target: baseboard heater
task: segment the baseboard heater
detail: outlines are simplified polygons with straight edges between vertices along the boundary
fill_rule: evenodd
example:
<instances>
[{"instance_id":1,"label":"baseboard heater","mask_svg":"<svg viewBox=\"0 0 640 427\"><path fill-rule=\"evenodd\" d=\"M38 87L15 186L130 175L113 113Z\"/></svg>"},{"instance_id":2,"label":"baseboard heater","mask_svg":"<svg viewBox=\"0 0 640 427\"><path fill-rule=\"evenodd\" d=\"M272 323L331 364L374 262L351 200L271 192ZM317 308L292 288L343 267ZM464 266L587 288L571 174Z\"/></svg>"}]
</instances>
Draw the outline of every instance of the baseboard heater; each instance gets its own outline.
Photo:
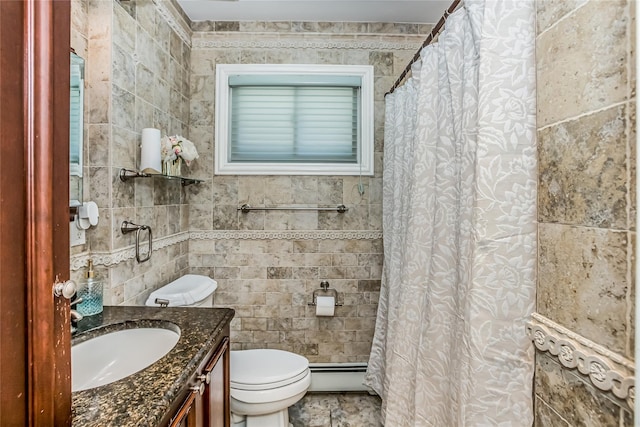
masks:
<instances>
[{"instance_id":1,"label":"baseboard heater","mask_svg":"<svg viewBox=\"0 0 640 427\"><path fill-rule=\"evenodd\" d=\"M309 365L311 373L311 385L309 391L314 392L332 392L363 391L373 393L371 389L363 384L365 374L367 367L367 363L312 363Z\"/></svg>"}]
</instances>

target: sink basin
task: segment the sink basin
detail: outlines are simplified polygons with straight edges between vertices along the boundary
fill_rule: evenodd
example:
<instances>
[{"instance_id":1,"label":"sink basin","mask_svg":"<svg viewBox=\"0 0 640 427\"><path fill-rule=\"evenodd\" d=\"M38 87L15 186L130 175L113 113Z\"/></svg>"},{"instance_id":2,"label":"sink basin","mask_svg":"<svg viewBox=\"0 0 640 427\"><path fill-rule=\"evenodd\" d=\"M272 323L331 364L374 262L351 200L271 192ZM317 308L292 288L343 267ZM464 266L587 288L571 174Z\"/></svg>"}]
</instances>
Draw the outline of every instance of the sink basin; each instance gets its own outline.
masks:
<instances>
[{"instance_id":1,"label":"sink basin","mask_svg":"<svg viewBox=\"0 0 640 427\"><path fill-rule=\"evenodd\" d=\"M72 383L72 392L80 391L111 383L137 372L149 366L167 354L176 344L180 335L177 331L161 328L136 328L113 332L96 337L72 346L71 351Z\"/></svg>"}]
</instances>

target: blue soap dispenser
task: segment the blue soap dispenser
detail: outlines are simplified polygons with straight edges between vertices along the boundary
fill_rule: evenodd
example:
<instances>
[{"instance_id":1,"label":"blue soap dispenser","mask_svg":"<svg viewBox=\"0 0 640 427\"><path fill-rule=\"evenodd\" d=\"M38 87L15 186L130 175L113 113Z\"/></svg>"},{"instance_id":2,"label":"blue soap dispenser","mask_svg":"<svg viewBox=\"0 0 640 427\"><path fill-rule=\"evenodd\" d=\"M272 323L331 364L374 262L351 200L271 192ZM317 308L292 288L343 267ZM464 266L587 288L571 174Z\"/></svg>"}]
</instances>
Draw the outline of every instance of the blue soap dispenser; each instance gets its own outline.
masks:
<instances>
[{"instance_id":1,"label":"blue soap dispenser","mask_svg":"<svg viewBox=\"0 0 640 427\"><path fill-rule=\"evenodd\" d=\"M103 310L103 288L102 281L97 278L93 269L93 264L92 260L89 260L86 278L80 285L80 289L78 291L78 297L81 298L81 302L77 304L76 310L83 316L90 316L101 313Z\"/></svg>"}]
</instances>

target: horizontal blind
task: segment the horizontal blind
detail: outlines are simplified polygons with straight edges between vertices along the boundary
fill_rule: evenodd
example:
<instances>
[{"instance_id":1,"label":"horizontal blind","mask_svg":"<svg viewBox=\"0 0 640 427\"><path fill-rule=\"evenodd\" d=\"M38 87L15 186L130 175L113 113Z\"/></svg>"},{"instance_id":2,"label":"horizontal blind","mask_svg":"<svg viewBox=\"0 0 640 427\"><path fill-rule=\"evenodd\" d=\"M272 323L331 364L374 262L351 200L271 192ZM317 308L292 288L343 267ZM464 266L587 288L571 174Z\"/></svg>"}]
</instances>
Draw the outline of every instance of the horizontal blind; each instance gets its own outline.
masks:
<instances>
[{"instance_id":1,"label":"horizontal blind","mask_svg":"<svg viewBox=\"0 0 640 427\"><path fill-rule=\"evenodd\" d=\"M238 162L331 163L358 163L359 118L359 88L350 86L304 86L300 81L291 85L266 84L264 85L254 84L234 86L230 87L230 134L229 161Z\"/></svg>"}]
</instances>

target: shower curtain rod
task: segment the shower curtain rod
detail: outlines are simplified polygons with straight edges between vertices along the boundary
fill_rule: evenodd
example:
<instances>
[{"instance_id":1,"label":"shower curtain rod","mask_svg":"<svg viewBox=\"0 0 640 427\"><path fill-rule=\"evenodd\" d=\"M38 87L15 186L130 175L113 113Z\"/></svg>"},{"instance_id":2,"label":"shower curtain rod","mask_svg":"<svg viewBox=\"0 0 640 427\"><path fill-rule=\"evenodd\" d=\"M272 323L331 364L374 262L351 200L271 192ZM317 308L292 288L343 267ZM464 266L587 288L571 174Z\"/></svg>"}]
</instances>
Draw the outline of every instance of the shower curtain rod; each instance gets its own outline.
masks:
<instances>
[{"instance_id":1,"label":"shower curtain rod","mask_svg":"<svg viewBox=\"0 0 640 427\"><path fill-rule=\"evenodd\" d=\"M395 82L392 87L384 96L393 93L395 89L399 87L404 79L410 71L413 64L419 60L421 51L430 44L442 29L449 15L454 12L461 2L463 0L454 0L448 9L446 9L443 15L432 30L401 74Z\"/></svg>"}]
</instances>

